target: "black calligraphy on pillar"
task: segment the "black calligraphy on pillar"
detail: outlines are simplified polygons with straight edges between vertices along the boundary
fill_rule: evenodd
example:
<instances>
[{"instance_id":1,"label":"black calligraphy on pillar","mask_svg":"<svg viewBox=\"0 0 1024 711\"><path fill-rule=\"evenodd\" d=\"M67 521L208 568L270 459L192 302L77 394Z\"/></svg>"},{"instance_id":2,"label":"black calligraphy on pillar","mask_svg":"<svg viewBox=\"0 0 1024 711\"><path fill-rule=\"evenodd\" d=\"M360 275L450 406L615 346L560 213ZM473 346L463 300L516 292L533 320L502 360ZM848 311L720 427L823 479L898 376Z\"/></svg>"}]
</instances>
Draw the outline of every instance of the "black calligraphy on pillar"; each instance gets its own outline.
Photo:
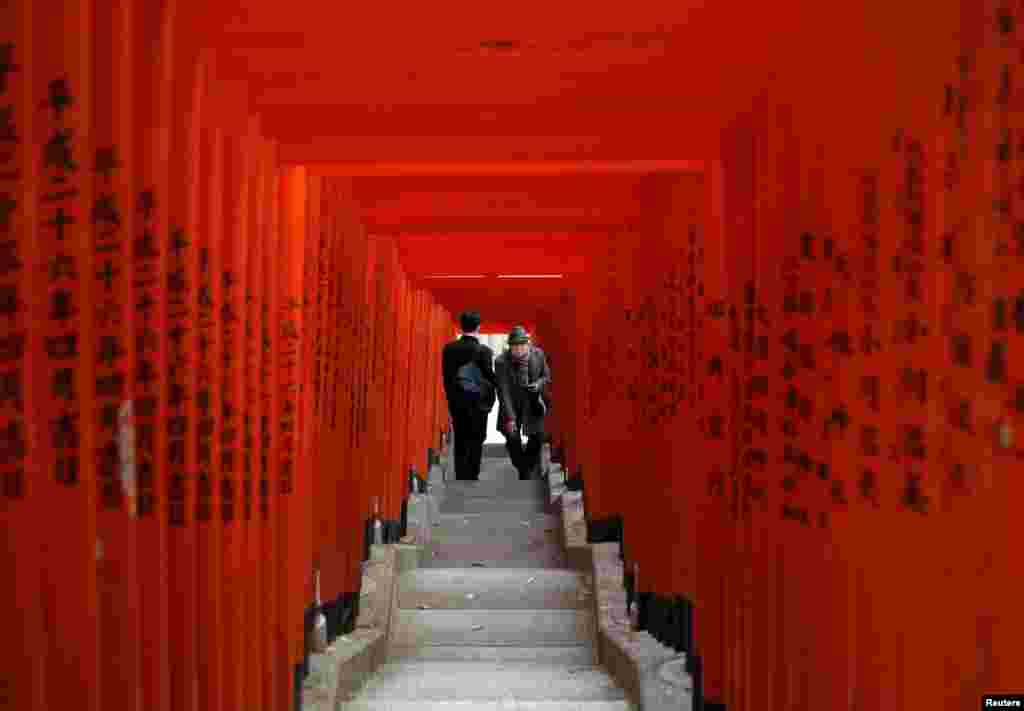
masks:
<instances>
[{"instance_id":1,"label":"black calligraphy on pillar","mask_svg":"<svg viewBox=\"0 0 1024 711\"><path fill-rule=\"evenodd\" d=\"M62 77L50 81L45 100L41 103L38 125L44 139L41 158L41 193L38 212L39 242L38 248L46 257L50 283L46 298L48 303L47 322L43 325L46 380L55 385L49 393L57 407L50 422L49 444L56 456L53 476L58 483L72 488L80 482L80 433L82 414L77 389L68 384L67 371L77 372L76 362L80 356L80 348L91 348L92 344L80 343L80 293L75 255L83 224L80 200L78 147L69 114L77 103L68 78Z\"/></svg>"},{"instance_id":2,"label":"black calligraphy on pillar","mask_svg":"<svg viewBox=\"0 0 1024 711\"><path fill-rule=\"evenodd\" d=\"M135 316L133 320L136 340L136 355L133 371L137 407L134 416L136 420L139 456L137 466L138 505L137 510L140 517L149 517L157 511L158 505L155 482L157 456L152 434L160 416L160 397L156 359L159 353L159 346L163 333L157 330L157 308L162 295L156 274L161 254L157 237L157 195L151 188L140 192L136 199L134 234L131 251ZM102 164L105 171L108 161L103 157ZM143 432L148 433L143 447Z\"/></svg>"},{"instance_id":3,"label":"black calligraphy on pillar","mask_svg":"<svg viewBox=\"0 0 1024 711\"><path fill-rule=\"evenodd\" d=\"M0 45L0 315L6 336L0 346L0 454L0 501L16 501L26 497L25 459L27 455L25 432L24 372L23 368L25 317L21 278L25 243L19 233L20 183L21 173L18 158L22 140L17 123L17 104L5 102L10 75L20 72L21 68L16 59L16 45L8 41Z\"/></svg>"},{"instance_id":4,"label":"black calligraphy on pillar","mask_svg":"<svg viewBox=\"0 0 1024 711\"><path fill-rule=\"evenodd\" d=\"M879 182L877 175L872 174L862 177L860 189L860 216L863 251L858 287L861 308L866 319L873 321L880 318L878 299L880 284L879 241L880 209Z\"/></svg>"},{"instance_id":5,"label":"black calligraphy on pillar","mask_svg":"<svg viewBox=\"0 0 1024 711\"><path fill-rule=\"evenodd\" d=\"M165 285L168 307L168 381L167 402L168 406L167 425L167 461L176 473L171 477L171 486L168 491L168 509L171 525L182 526L187 520L188 463L187 458L189 423L187 408L190 400L189 383L191 368L189 363L191 323L188 271L191 241L180 226L169 230L166 252L168 256L168 271Z\"/></svg>"},{"instance_id":6,"label":"black calligraphy on pillar","mask_svg":"<svg viewBox=\"0 0 1024 711\"><path fill-rule=\"evenodd\" d=\"M104 510L117 510L123 506L123 491L120 483L119 468L117 413L123 397L128 363L124 362L126 351L121 344L121 330L123 322L122 285L125 277L122 253L122 216L119 208L115 180L121 165L116 147L97 148L94 163L96 194L91 213L96 286L94 292L98 304L96 314L97 411L101 422L97 452L100 481L99 507ZM112 419L112 425L105 426Z\"/></svg>"}]
</instances>

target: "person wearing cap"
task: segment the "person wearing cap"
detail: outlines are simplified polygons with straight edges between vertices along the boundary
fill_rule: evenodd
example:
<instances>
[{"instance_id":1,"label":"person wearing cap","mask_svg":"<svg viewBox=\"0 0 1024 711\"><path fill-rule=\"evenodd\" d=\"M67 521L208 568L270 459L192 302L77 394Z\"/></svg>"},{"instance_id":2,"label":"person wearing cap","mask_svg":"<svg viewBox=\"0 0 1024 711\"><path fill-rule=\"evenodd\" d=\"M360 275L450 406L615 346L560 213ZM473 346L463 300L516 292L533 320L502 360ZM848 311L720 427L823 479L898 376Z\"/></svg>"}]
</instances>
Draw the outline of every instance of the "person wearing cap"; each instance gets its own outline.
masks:
<instances>
[{"instance_id":1,"label":"person wearing cap","mask_svg":"<svg viewBox=\"0 0 1024 711\"><path fill-rule=\"evenodd\" d=\"M487 416L494 403L494 392L497 385L493 366L494 356L492 349L479 341L481 318L479 312L467 311L460 315L461 338L445 345L442 355L442 371L445 391L454 432L454 466L457 480L478 480L481 466L483 444L486 438ZM482 378L484 387L490 384L490 397L475 399L467 396L460 386L460 370L469 363L475 363L478 369L478 378Z\"/></svg>"},{"instance_id":2,"label":"person wearing cap","mask_svg":"<svg viewBox=\"0 0 1024 711\"><path fill-rule=\"evenodd\" d=\"M508 349L499 356L495 363L495 373L498 385L498 430L506 437L506 447L512 462L518 471L520 479L531 479L539 464L541 450L545 434L544 422L550 403L546 391L551 382L551 372L543 350L532 344L524 326L518 325L511 329L508 338ZM523 440L524 436L528 439L524 447Z\"/></svg>"}]
</instances>

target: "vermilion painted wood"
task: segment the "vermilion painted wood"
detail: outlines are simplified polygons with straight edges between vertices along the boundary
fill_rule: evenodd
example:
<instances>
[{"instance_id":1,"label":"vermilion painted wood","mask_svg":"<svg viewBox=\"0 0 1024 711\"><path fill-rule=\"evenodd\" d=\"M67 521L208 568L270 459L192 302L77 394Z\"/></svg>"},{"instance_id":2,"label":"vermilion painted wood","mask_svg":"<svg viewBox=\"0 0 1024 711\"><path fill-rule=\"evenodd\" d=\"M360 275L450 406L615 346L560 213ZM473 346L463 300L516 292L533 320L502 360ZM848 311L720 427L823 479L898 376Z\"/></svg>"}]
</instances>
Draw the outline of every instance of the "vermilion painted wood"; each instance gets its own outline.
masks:
<instances>
[{"instance_id":1,"label":"vermilion painted wood","mask_svg":"<svg viewBox=\"0 0 1024 711\"><path fill-rule=\"evenodd\" d=\"M390 475L390 488L392 492L388 517L397 521L401 503L406 490L403 484L408 465L409 437L409 397L410 379L408 374L410 359L409 339L411 322L413 315L413 299L401 269L395 250L395 265L398 277L399 294L396 350L396 371L395 375L397 403L394 415L397 448L395 465ZM405 368L398 365L406 364Z\"/></svg>"},{"instance_id":2,"label":"vermilion painted wood","mask_svg":"<svg viewBox=\"0 0 1024 711\"><path fill-rule=\"evenodd\" d=\"M1000 439L1012 439L1004 428L1010 381L1017 369L994 363L995 349L1006 346L1006 334L996 331L994 302L1014 279L1009 275L1007 250L998 245L1010 239L1010 230L1018 228L1009 217L1019 210L1020 193L1010 185L1007 161L1000 160L999 152L1011 114L998 100L1002 89L1001 71L1009 53L998 47L1006 40L998 37L995 3L983 3L975 9L982 26L974 59L973 115L970 122L971 138L967 190L972 188L974 220L968 225L966 245L978 283L972 327L968 329L973 343L979 343L971 369L976 379L971 401L975 412L979 455L978 488L988 516L976 518L975 528L989 543L978 546L967 568L979 576L1004 577L1014 556L1008 525L1013 507L1010 495L1015 488L1009 470L1017 465L1014 443L999 444ZM1005 650L999 642L1008 642L1007 631L997 638L996 626L1003 621L985 609L975 614L975 637L978 654L974 687L1004 688L1013 681L1005 660L995 658ZM1009 611L1005 616L1012 628L1019 629L1019 615ZM1014 359L1011 351L1006 361Z\"/></svg>"},{"instance_id":3,"label":"vermilion painted wood","mask_svg":"<svg viewBox=\"0 0 1024 711\"><path fill-rule=\"evenodd\" d=\"M199 452L196 509L197 524L198 596L203 602L198 608L197 623L199 627L198 660L199 703L204 708L218 711L222 709L223 678L224 612L222 577L223 535L221 488L222 380L223 327L222 322L223 295L222 258L224 221L224 135L207 113L200 137L200 170L203 183L200 201L200 221L196 241L202 257L198 288L210 298L199 302L199 337L207 342L205 351L200 344L198 399L201 406L197 443ZM210 96L210 114L219 108L216 98Z\"/></svg>"},{"instance_id":4,"label":"vermilion painted wood","mask_svg":"<svg viewBox=\"0 0 1024 711\"><path fill-rule=\"evenodd\" d=\"M167 519L161 512L166 505L167 475L166 459L158 455L166 450L165 431L168 347L162 293L167 277L166 240L169 220L168 165L172 103L171 98L173 45L176 36L171 16L174 3L147 3L134 6L133 56L140 58L134 65L133 90L133 152L138 168L134 176L132 208L135 212L132 272L136 360L132 368L136 454L135 473L138 549L139 597L145 611L142 623L139 662L142 673L142 709L170 710L170 663L167 643L169 632L168 530Z\"/></svg>"},{"instance_id":5,"label":"vermilion painted wood","mask_svg":"<svg viewBox=\"0 0 1024 711\"><path fill-rule=\"evenodd\" d=\"M97 158L109 148L116 154L116 164L100 171L100 165L88 166L95 175L96 200L112 206L113 213L102 219L93 218L95 263L98 267L95 291L97 312L107 317L97 318L95 343L89 344L97 354L103 354L98 364L98 377L123 379L134 358L134 341L130 319L131 283L130 265L133 222L131 127L131 7L126 5L116 8L100 3L92 7L94 39L93 77L94 95L93 110L94 142ZM135 539L127 492L123 486L119 450L119 412L123 402L133 399L127 381L120 391L99 392L90 416L95 420L98 435L95 454L97 470L97 536L104 553L97 563L99 644L101 671L98 679L103 707L138 708L140 689L138 673L139 614Z\"/></svg>"},{"instance_id":6,"label":"vermilion painted wood","mask_svg":"<svg viewBox=\"0 0 1024 711\"><path fill-rule=\"evenodd\" d=\"M251 579L247 613L248 620L265 620L263 613L266 593L266 553L265 549L269 512L264 492L269 496L270 484L264 469L262 446L265 426L270 427L262 386L265 364L264 339L270 324L267 311L264 271L272 268L277 256L266 251L269 229L268 195L270 188L269 175L274 167L270 163L266 141L261 137L258 122L252 121L249 129L255 158L250 180L253 199L250 204L252 231L247 287L247 395L249 427L245 428L246 472L249 489L246 498L252 501L248 504L247 539L248 575ZM265 659L270 636L262 624L256 640L249 646L247 663L253 678L262 680L266 674ZM248 690L250 707L262 709L269 705L263 683L253 683Z\"/></svg>"},{"instance_id":7,"label":"vermilion painted wood","mask_svg":"<svg viewBox=\"0 0 1024 711\"><path fill-rule=\"evenodd\" d=\"M245 641L244 612L246 588L244 557L245 533L242 519L244 515L242 485L242 432L245 409L245 374L242 366L246 314L244 301L247 275L248 202L250 198L247 177L252 158L241 132L241 118L234 114L225 123L225 196L222 262L223 297L222 324L222 380L221 486L223 534L223 586L225 641L222 659L224 677L223 706L229 708L240 706L244 697L244 676L238 662L243 658Z\"/></svg>"},{"instance_id":8,"label":"vermilion painted wood","mask_svg":"<svg viewBox=\"0 0 1024 711\"><path fill-rule=\"evenodd\" d=\"M1016 466L1020 466L1024 441L1024 405L1021 392L1024 388L1024 372L1015 357L1011 357L1008 366L1008 385L1004 407L1005 418L1013 431L1013 444L1006 456L1016 456ZM1005 655L999 660L999 686L1006 688L1013 684L1012 667L1019 664L1019 656L1013 656L1014 643L1024 632L1024 613L1010 601L1005 607L1008 611L1006 623L994 629L994 645L997 654ZM1015 250L1005 261L1005 270L1002 276L1004 287L1009 291L1017 287L1017 298L1009 300L1016 305L1020 300L1019 276L1024 270L1024 250L1019 233L1011 238ZM1024 166L1020 165L1024 156L1019 146L1013 162L1008 171L1013 193L1012 213L1016 224L1024 220ZM1009 101L1007 121L1012 135L1020 136L1024 129L1024 98L1017 90ZM1021 482L1010 474L1015 464L1008 459L1003 468L1007 474L1006 503L1013 511L1024 498ZM1008 352L1012 355L1024 351L1024 335L1020 327L1014 326L1006 336ZM1022 15L1019 4L1013 14L1018 24L1009 43L1017 57L1024 49L1024 36L1019 25ZM1004 571L1020 570L1023 562L1019 548L1011 546L1007 548ZM1004 590L1008 598L1010 591ZM1013 66L1008 60L1006 65Z\"/></svg>"},{"instance_id":9,"label":"vermilion painted wood","mask_svg":"<svg viewBox=\"0 0 1024 711\"><path fill-rule=\"evenodd\" d=\"M164 286L168 324L168 414L161 428L166 431L167 447L162 456L166 457L169 476L166 503L160 507L160 515L167 516L169 528L169 626L168 653L170 661L171 707L186 710L199 708L197 654L197 550L195 510L197 454L194 442L197 412L197 325L199 252L196 243L199 209L199 125L204 87L199 82L198 51L193 38L188 38L189 7L184 4L175 11L172 21L178 29L173 55L173 80L170 169L176 179L170 182L169 229L166 238L168 257L168 279Z\"/></svg>"},{"instance_id":10,"label":"vermilion painted wood","mask_svg":"<svg viewBox=\"0 0 1024 711\"><path fill-rule=\"evenodd\" d=\"M696 610L696 642L704 660L705 697L720 701L725 698L726 642L724 584L728 568L722 549L728 545L725 533L729 525L727 501L730 413L722 406L729 401L726 365L728 354L728 330L724 310L727 291L725 260L722 165L718 161L707 163L705 200L707 217L697 247L704 253L697 279L698 288L703 290L705 303L698 313L698 337L702 353L697 358L697 401L693 409L695 424L701 437L702 468L696 472L703 488L698 510L699 517Z\"/></svg>"},{"instance_id":11,"label":"vermilion painted wood","mask_svg":"<svg viewBox=\"0 0 1024 711\"><path fill-rule=\"evenodd\" d=\"M941 108L941 102L933 101L928 112L907 112L909 134L905 140L902 158L903 170L901 194L905 195L901 229L893 234L895 255L902 261L895 276L897 291L904 299L903 309L921 323L921 334L911 340L905 332L890 350L895 362L894 396L898 410L901 461L899 465L900 502L904 520L901 538L903 549L901 572L904 585L926 585L940 589L944 586L946 553L934 550L933 541L942 539L947 522L941 519L942 468L940 450L947 418L942 415L936 379L948 366L942 349L946 338L941 333L942 303L952 284L943 279L939 263L941 249L928 249L928 245L941 245L941 236L936 219L942 195L943 156L940 160L934 109ZM903 693L904 703L914 698L940 706L948 697L947 690L935 685L922 694L915 691L926 679L945 676L945 655L937 644L921 645L920 650L906 659ZM904 619L916 638L927 640L934 635L933 620L943 612L942 594L925 601ZM919 234L906 214L909 207L921 209ZM921 434L918 445L925 451L917 455L908 441L915 427ZM914 486L907 477L918 477Z\"/></svg>"},{"instance_id":12,"label":"vermilion painted wood","mask_svg":"<svg viewBox=\"0 0 1024 711\"><path fill-rule=\"evenodd\" d=\"M3 340L24 336L24 350L4 363L5 377L13 377L21 395L5 398L0 423L6 433L13 425L16 432L3 463L3 492L0 496L0 531L4 552L1 575L12 583L4 587L4 628L12 631L13 646L3 656L2 704L37 711L47 707L45 679L48 652L40 590L43 555L26 555L45 533L40 523L46 508L48 470L43 465L47 460L39 451L48 446L37 403L47 397L48 386L37 372L44 362L42 333L28 325L43 320L43 300L38 297L45 288L45 261L36 246L41 236L37 203L31 197L39 178L35 150L39 128L35 115L35 45L33 8L22 4L6 4L0 11L0 44L9 45L14 70L6 73L0 102L11 107L10 125L19 142L5 142L0 150L0 199L4 204L0 236L13 260L7 258L3 275L4 287L16 289L17 301L2 328Z\"/></svg>"},{"instance_id":13,"label":"vermilion painted wood","mask_svg":"<svg viewBox=\"0 0 1024 711\"><path fill-rule=\"evenodd\" d=\"M665 499L664 520L671 523L663 534L671 554L667 565L663 566L663 593L674 596L683 594L691 601L696 595L697 503L703 479L699 474L702 456L694 463L694 453L702 451L695 439L695 420L685 414L695 402L691 392L695 353L694 344L689 336L696 320L689 304L692 298L695 311L698 298L697 281L698 277L697 244L704 217L698 210L703 206L703 184L691 178L666 185L666 207L660 237L663 253L663 272L658 276L659 319L657 351L659 376L655 383L654 421L661 431L666 463L658 469L663 481L657 487L673 493Z\"/></svg>"},{"instance_id":14,"label":"vermilion painted wood","mask_svg":"<svg viewBox=\"0 0 1024 711\"><path fill-rule=\"evenodd\" d=\"M728 370L730 406L733 418L738 418L742 410L747 371L747 360L742 350L742 336L739 320L742 314L744 286L754 275L754 255L749 247L754 241L754 137L749 122L730 127L729 151L722 154L726 180L724 193L726 209L730 217L725 238L729 280L727 315L730 322L730 336ZM726 701L729 708L748 709L750 689L749 645L751 638L749 610L753 572L750 551L749 528L742 521L743 492L741 462L739 456L742 431L738 423L729 431L732 438L728 486L731 526L728 530L734 550L729 578L727 610L729 614L729 670L730 686Z\"/></svg>"},{"instance_id":15,"label":"vermilion painted wood","mask_svg":"<svg viewBox=\"0 0 1024 711\"><path fill-rule=\"evenodd\" d=\"M318 263L318 314L320 337L315 367L319 373L316 417L321 437L323 492L319 494L317 543L321 559L314 558L314 567L320 570L322 600L333 600L344 590L343 578L346 569L343 551L336 544L336 531L345 518L341 508L341 492L345 485L345 475L351 471L351 442L344 436L348 413L338 403L336 393L345 401L346 384L341 384L337 369L336 338L344 327L343 307L339 303L338 296L348 278L338 259L340 237L336 186L325 180L322 189L322 210L324 215L319 236L321 253Z\"/></svg>"},{"instance_id":16,"label":"vermilion painted wood","mask_svg":"<svg viewBox=\"0 0 1024 711\"><path fill-rule=\"evenodd\" d=\"M265 191L268 230L266 240L267 257L273 260L263 272L263 288L268 317L264 358L266 377L262 388L269 425L264 434L266 438L266 458L264 474L269 488L268 503L268 522L264 529L263 547L265 558L263 573L265 599L262 616L267 620L267 642L264 653L264 699L268 711L288 708L281 700L287 670L282 658L282 636L280 571L282 567L283 552L280 533L280 512L282 507L280 433L274 423L278 422L281 414L280 363L280 332L273 322L274 316L280 313L280 281L277 267L281 234L280 183L275 144L269 143L266 149Z\"/></svg>"},{"instance_id":17,"label":"vermilion painted wood","mask_svg":"<svg viewBox=\"0 0 1024 711\"><path fill-rule=\"evenodd\" d=\"M317 490L315 473L319 463L317 433L317 427L313 417L314 394L313 389L313 335L316 330L315 301L309 296L316 287L317 261L322 215L322 178L307 176L307 217L305 237L306 248L303 266L303 286L300 297L305 305L303 309L303 348L301 365L302 405L300 424L302 436L302 448L301 463L306 477L305 488L303 536L303 568L302 609L306 609L313 601L313 583L314 529L315 525L313 495Z\"/></svg>"},{"instance_id":18,"label":"vermilion painted wood","mask_svg":"<svg viewBox=\"0 0 1024 711\"><path fill-rule=\"evenodd\" d=\"M847 554L855 534L851 521L851 510L856 503L857 455L856 425L848 420L845 426L834 419L837 407L849 417L851 404L858 396L858 382L851 372L853 353L843 353L842 348L826 347L820 350L826 369L833 379L831 386L833 401L830 411L825 413L829 431L828 442L831 468L824 508L829 512L831 527L823 548L829 571L824 581L827 588L823 593L827 618L818 637L822 642L825 669L819 668L811 677L833 705L841 707L854 683L854 663L853 652L856 630L850 591L854 568ZM859 154L853 146L839 147L830 145L825 168L823 205L828 206L832 219L830 234L834 244L833 258L830 264L833 309L826 332L829 339L834 334L853 334L852 316L858 304L854 259L855 245L859 238L858 207L858 176L847 168ZM826 673L836 681L829 683L818 678Z\"/></svg>"},{"instance_id":19,"label":"vermilion painted wood","mask_svg":"<svg viewBox=\"0 0 1024 711\"><path fill-rule=\"evenodd\" d=\"M780 641L795 632L779 619L780 554L785 547L779 545L786 521L779 521L782 500L779 473L785 465L776 427L782 413L779 404L785 359L776 334L783 312L783 265L795 226L788 219L795 209L801 186L785 180L783 165L794 157L788 149L788 117L768 100L756 104L750 160L752 254L748 271L746 260L738 255L744 245L730 242L732 268L735 263L735 281L730 281L743 368L736 400L742 406L734 413L737 447L737 509L743 570L747 600L741 602L744 635L741 660L743 667L743 704L752 705L757 698L771 698L783 676L793 672L779 657ZM763 428L759 417L762 411L766 421Z\"/></svg>"},{"instance_id":20,"label":"vermilion painted wood","mask_svg":"<svg viewBox=\"0 0 1024 711\"><path fill-rule=\"evenodd\" d=\"M90 344L94 343L93 237L88 218L94 187L88 161L93 149L93 120L91 4L77 2L36 4L40 16L49 18L53 25L34 22L32 43L32 144L26 147L38 162L38 180L25 197L35 202L36 245L43 269L63 258L71 268L71 276L43 281L38 292L29 297L39 305L30 317L45 340L40 364L33 377L38 378L35 420L39 429L40 495L46 498L46 517L63 525L42 530L39 550L45 577L38 604L42 607L50 642L46 661L47 679L67 679L47 700L52 705L75 704L87 709L98 709L100 700L98 652L96 554L96 461L91 454L96 448L97 427L92 415L98 363Z\"/></svg>"},{"instance_id":21,"label":"vermilion painted wood","mask_svg":"<svg viewBox=\"0 0 1024 711\"><path fill-rule=\"evenodd\" d=\"M389 371L386 375L387 381L388 404L386 434L390 450L387 457L381 483L381 514L387 519L391 519L397 506L395 481L398 476L401 461L400 434L400 374L401 370L400 345L403 313L402 286L399 277L397 254L393 240L389 239L386 244L386 257L388 280L388 316L385 322L385 338L384 343L389 355L388 359Z\"/></svg>"},{"instance_id":22,"label":"vermilion painted wood","mask_svg":"<svg viewBox=\"0 0 1024 711\"><path fill-rule=\"evenodd\" d=\"M260 549L262 557L260 573L263 593L259 615L268 621L262 653L263 679L263 703L267 709L277 709L277 687L280 682L280 671L275 663L276 637L274 626L278 608L275 597L277 592L276 582L278 553L276 533L276 521L278 490L278 459L274 455L273 443L275 390L274 381L274 297L278 231L277 204L277 164L276 143L268 138L263 144L262 206L265 229L264 238L264 265L261 273L260 296L264 322L260 336L261 360L261 377L259 389L264 420L261 429L260 437L262 520Z\"/></svg>"},{"instance_id":23,"label":"vermilion painted wood","mask_svg":"<svg viewBox=\"0 0 1024 711\"><path fill-rule=\"evenodd\" d=\"M379 376L381 369L380 359L372 357L376 352L379 330L379 316L378 293L381 287L378 277L378 240L368 236L366 243L366 275L365 286L366 302L365 321L367 325L366 338L367 344L362 350L368 393L381 393ZM381 440L383 429L382 400L377 397L367 397L367 423L365 467L360 469L359 525L363 525L372 512L371 472L382 451ZM359 542L360 559L362 559L362 541Z\"/></svg>"},{"instance_id":24,"label":"vermilion painted wood","mask_svg":"<svg viewBox=\"0 0 1024 711\"><path fill-rule=\"evenodd\" d=\"M369 317L370 304L369 297L370 281L368 273L370 261L368 242L361 230L353 225L347 229L344 237L345 255L353 275L353 285L351 294L353 323L350 335L339 340L339 357L351 359L356 394L353 461L348 486L341 493L340 507L347 514L337 531L339 542L348 557L344 580L345 592L356 592L360 584L363 541L360 534L363 530L366 507L366 474L373 448L373 400L370 396L371 363L369 357L371 347Z\"/></svg>"},{"instance_id":25,"label":"vermilion painted wood","mask_svg":"<svg viewBox=\"0 0 1024 711\"><path fill-rule=\"evenodd\" d=\"M306 603L304 594L309 573L308 559L309 555L308 536L304 532L309 525L308 508L308 479L302 456L305 441L304 400L300 386L302 382L301 358L302 308L305 246L304 237L307 228L309 187L305 170L292 167L284 173L282 204L282 251L286 265L282 273L282 304L284 312L282 327L285 338L282 385L292 412L292 432L285 432L283 443L285 460L291 463L293 489L287 501L288 519L283 529L287 542L287 554L285 586L287 593L283 600L290 680L292 666L301 663L303 655L303 613ZM287 703L291 703L292 685L289 681ZM296 334L294 340L287 337L292 333Z\"/></svg>"}]
</instances>

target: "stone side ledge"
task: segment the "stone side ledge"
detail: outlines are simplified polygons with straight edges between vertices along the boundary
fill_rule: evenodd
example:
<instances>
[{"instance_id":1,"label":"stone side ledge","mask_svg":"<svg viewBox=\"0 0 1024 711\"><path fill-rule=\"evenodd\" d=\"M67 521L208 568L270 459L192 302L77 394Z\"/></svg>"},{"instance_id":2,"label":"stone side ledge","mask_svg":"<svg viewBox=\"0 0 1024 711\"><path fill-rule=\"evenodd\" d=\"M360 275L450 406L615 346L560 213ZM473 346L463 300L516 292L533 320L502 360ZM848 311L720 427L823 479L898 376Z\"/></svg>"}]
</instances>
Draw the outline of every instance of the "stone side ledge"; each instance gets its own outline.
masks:
<instances>
[{"instance_id":1,"label":"stone side ledge","mask_svg":"<svg viewBox=\"0 0 1024 711\"><path fill-rule=\"evenodd\" d=\"M571 566L592 580L593 597L597 634L597 650L599 661L624 691L634 707L643 711L681 710L693 711L692 680L682 669L686 656L662 644L647 632L634 630L626 605L626 593L622 586L623 570L618 543L588 544L582 492L570 492L565 485L565 474L556 463L548 473L551 501L561 512L563 541Z\"/></svg>"},{"instance_id":2,"label":"stone side ledge","mask_svg":"<svg viewBox=\"0 0 1024 711\"><path fill-rule=\"evenodd\" d=\"M388 544L371 546L371 559L365 563L359 609L355 630L336 639L323 654L310 654L310 673L303 686L303 709L310 711L342 711L386 659L388 637L394 606L397 600L396 579L406 569L418 566L419 547L410 545Z\"/></svg>"}]
</instances>

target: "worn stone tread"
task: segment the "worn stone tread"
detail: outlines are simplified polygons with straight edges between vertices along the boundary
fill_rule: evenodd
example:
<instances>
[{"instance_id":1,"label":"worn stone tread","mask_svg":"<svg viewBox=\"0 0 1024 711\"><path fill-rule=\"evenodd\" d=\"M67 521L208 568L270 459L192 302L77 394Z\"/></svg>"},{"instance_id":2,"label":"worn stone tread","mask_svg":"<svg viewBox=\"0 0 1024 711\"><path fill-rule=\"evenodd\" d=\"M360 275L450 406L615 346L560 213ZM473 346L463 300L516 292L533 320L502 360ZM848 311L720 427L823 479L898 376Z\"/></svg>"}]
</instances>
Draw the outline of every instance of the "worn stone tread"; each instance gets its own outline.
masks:
<instances>
[{"instance_id":1,"label":"worn stone tread","mask_svg":"<svg viewBox=\"0 0 1024 711\"><path fill-rule=\"evenodd\" d=\"M494 646L474 645L462 645L402 647L391 646L388 652L388 659L392 661L407 660L427 660L481 662L503 662L530 661L553 665L569 665L584 666L593 663L596 658L595 646L590 645L577 644L566 646L549 645L544 647L505 645Z\"/></svg>"},{"instance_id":2,"label":"worn stone tread","mask_svg":"<svg viewBox=\"0 0 1024 711\"><path fill-rule=\"evenodd\" d=\"M437 701L433 700L404 700L369 698L349 702L339 707L347 711L629 711L634 708L625 700L572 700L566 699L544 700L504 699L499 700L465 699Z\"/></svg>"},{"instance_id":3,"label":"worn stone tread","mask_svg":"<svg viewBox=\"0 0 1024 711\"><path fill-rule=\"evenodd\" d=\"M563 610L398 610L394 612L391 643L400 646L431 645L462 645L567 646L577 644L591 644L593 637L593 620L589 611Z\"/></svg>"},{"instance_id":4,"label":"worn stone tread","mask_svg":"<svg viewBox=\"0 0 1024 711\"><path fill-rule=\"evenodd\" d=\"M432 609L562 609L580 608L590 604L591 591L582 581L582 576L575 572L555 569L491 569L470 568L466 569L421 569L403 574L399 581L398 606L403 609L418 609L422 604Z\"/></svg>"},{"instance_id":5,"label":"worn stone tread","mask_svg":"<svg viewBox=\"0 0 1024 711\"><path fill-rule=\"evenodd\" d=\"M444 661L420 662L403 661L399 663L390 662L382 665L363 691L362 696L367 698L378 697L429 699L443 700L453 698L498 699L510 697L520 699L577 699L614 700L624 698L624 694L603 669L591 665L579 666L554 666L529 662L448 662Z\"/></svg>"}]
</instances>

